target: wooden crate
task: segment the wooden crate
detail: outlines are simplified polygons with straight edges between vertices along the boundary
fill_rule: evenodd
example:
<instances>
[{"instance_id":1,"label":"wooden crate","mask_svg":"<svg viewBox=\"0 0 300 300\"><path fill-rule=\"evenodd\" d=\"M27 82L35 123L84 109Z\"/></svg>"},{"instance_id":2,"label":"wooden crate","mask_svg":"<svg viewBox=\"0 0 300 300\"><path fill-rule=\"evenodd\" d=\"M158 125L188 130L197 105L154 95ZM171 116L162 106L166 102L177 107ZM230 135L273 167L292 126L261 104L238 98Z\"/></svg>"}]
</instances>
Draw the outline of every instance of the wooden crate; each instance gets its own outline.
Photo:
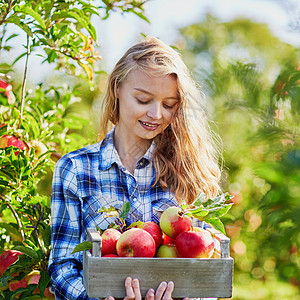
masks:
<instances>
[{"instance_id":1,"label":"wooden crate","mask_svg":"<svg viewBox=\"0 0 300 300\"><path fill-rule=\"evenodd\" d=\"M101 258L101 237L95 229L89 229L88 234L89 240L93 242L93 248L92 255L89 250L84 252L83 265L83 280L88 296L94 298L104 298L108 296L113 296L116 298L123 298L125 294L124 282L126 277L139 278L142 296L144 297L149 288L156 289L161 281L174 281L175 287L172 296L174 298L181 298L185 297L196 298L201 297L205 298L213 297L227 298L232 297L233 260L229 255L229 243L230 239L215 229L209 228L208 230L212 233L215 243L215 251L213 257L209 259L199 258L195 259L189 258L127 258L123 257Z\"/></svg>"}]
</instances>

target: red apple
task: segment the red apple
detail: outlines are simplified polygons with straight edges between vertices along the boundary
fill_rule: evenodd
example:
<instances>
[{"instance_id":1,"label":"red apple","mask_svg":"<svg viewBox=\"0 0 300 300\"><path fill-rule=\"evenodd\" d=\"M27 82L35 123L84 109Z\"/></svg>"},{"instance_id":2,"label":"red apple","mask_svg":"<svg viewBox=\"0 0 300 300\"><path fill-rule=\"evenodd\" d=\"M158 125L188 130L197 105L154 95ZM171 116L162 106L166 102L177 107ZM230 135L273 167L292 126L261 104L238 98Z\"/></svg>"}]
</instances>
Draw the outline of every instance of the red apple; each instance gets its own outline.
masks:
<instances>
[{"instance_id":1,"label":"red apple","mask_svg":"<svg viewBox=\"0 0 300 300\"><path fill-rule=\"evenodd\" d=\"M12 88L11 84L7 83L4 79L0 79L0 93L4 93L7 98L9 104L12 104L14 101L14 96L12 92Z\"/></svg>"},{"instance_id":2,"label":"red apple","mask_svg":"<svg viewBox=\"0 0 300 300\"><path fill-rule=\"evenodd\" d=\"M147 221L149 222L145 222L141 228L146 231L152 236L154 240L156 245L156 249L162 244L163 238L162 231L159 226L155 222L151 221Z\"/></svg>"},{"instance_id":3,"label":"red apple","mask_svg":"<svg viewBox=\"0 0 300 300\"><path fill-rule=\"evenodd\" d=\"M20 251L12 250L5 250L0 256L0 276L4 275L3 274L9 266L13 264L18 258L19 255L22 254Z\"/></svg>"},{"instance_id":4,"label":"red apple","mask_svg":"<svg viewBox=\"0 0 300 300\"><path fill-rule=\"evenodd\" d=\"M28 284L28 280L25 276L23 279L19 280L14 280L9 282L8 286L10 291L14 291L19 288L26 288Z\"/></svg>"},{"instance_id":5,"label":"red apple","mask_svg":"<svg viewBox=\"0 0 300 300\"><path fill-rule=\"evenodd\" d=\"M118 239L116 247L118 256L123 257L154 257L156 249L155 241L151 235L146 231L140 228L131 228L121 234L120 238Z\"/></svg>"},{"instance_id":6,"label":"red apple","mask_svg":"<svg viewBox=\"0 0 300 300\"><path fill-rule=\"evenodd\" d=\"M175 239L170 238L170 237L163 233L163 245L167 245L171 244L175 245Z\"/></svg>"},{"instance_id":7,"label":"red apple","mask_svg":"<svg viewBox=\"0 0 300 300\"><path fill-rule=\"evenodd\" d=\"M158 249L156 255L156 257L167 258L175 258L179 257L177 252L176 247L174 244L168 244L166 245L161 245Z\"/></svg>"},{"instance_id":8,"label":"red apple","mask_svg":"<svg viewBox=\"0 0 300 300\"><path fill-rule=\"evenodd\" d=\"M38 270L35 270L33 271L20 280L14 280L9 282L9 289L10 291L14 291L19 288L25 288L30 284L38 284L40 279L40 274ZM38 289L37 289L32 293L39 293Z\"/></svg>"},{"instance_id":9,"label":"red apple","mask_svg":"<svg viewBox=\"0 0 300 300\"><path fill-rule=\"evenodd\" d=\"M182 212L181 208L173 206L168 208L162 213L162 214L160 218L160 227L165 234L174 239L176 238L179 233L190 230L192 227L192 221L190 217L186 215Z\"/></svg>"},{"instance_id":10,"label":"red apple","mask_svg":"<svg viewBox=\"0 0 300 300\"><path fill-rule=\"evenodd\" d=\"M109 228L105 230L101 236L102 238L102 244L101 255L103 256L109 254L117 254L116 247L117 242L121 235L121 234L117 229L111 228Z\"/></svg>"},{"instance_id":11,"label":"red apple","mask_svg":"<svg viewBox=\"0 0 300 300\"><path fill-rule=\"evenodd\" d=\"M0 148L4 148L8 147L13 146L22 150L25 150L26 148L26 146L23 141L20 140L20 139L10 135L2 135L4 136L0 137ZM17 151L15 153L17 156L19 152Z\"/></svg>"},{"instance_id":12,"label":"red apple","mask_svg":"<svg viewBox=\"0 0 300 300\"><path fill-rule=\"evenodd\" d=\"M44 295L45 297L49 299L50 297L50 299L53 298L54 300L55 296L54 293L51 292L48 286L45 290Z\"/></svg>"},{"instance_id":13,"label":"red apple","mask_svg":"<svg viewBox=\"0 0 300 300\"><path fill-rule=\"evenodd\" d=\"M162 231L159 226L155 222L151 221L146 222L138 221L133 223L132 223L129 228L140 228L145 230L149 233L150 233L153 238L154 238L156 245L156 250L162 243L163 239L163 235Z\"/></svg>"},{"instance_id":14,"label":"red apple","mask_svg":"<svg viewBox=\"0 0 300 300\"><path fill-rule=\"evenodd\" d=\"M118 255L114 254L109 254L101 256L102 257L120 257Z\"/></svg>"},{"instance_id":15,"label":"red apple","mask_svg":"<svg viewBox=\"0 0 300 300\"><path fill-rule=\"evenodd\" d=\"M187 258L209 258L213 255L214 251L214 241L210 233L206 230L199 228L198 227L197 231L188 231L180 233L177 237L175 241L176 248L178 253L180 257Z\"/></svg>"},{"instance_id":16,"label":"red apple","mask_svg":"<svg viewBox=\"0 0 300 300\"><path fill-rule=\"evenodd\" d=\"M40 277L40 272L37 270L32 271L30 274L29 274L26 276L28 284L38 284L41 276Z\"/></svg>"}]
</instances>

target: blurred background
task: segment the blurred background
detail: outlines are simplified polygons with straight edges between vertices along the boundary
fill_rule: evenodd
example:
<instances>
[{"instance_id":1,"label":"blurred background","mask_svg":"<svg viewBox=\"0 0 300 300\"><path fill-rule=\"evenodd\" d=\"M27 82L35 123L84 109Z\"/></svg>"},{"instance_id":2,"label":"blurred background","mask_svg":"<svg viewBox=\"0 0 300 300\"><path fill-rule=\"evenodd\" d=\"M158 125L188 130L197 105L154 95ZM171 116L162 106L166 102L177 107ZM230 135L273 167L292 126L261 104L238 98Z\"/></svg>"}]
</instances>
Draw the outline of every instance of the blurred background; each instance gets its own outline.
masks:
<instances>
[{"instance_id":1,"label":"blurred background","mask_svg":"<svg viewBox=\"0 0 300 300\"><path fill-rule=\"evenodd\" d=\"M300 79L299 47L300 43L300 3L296 0L185 0L153 0L145 3L145 15L149 23L133 14L112 13L107 20L95 19L94 24L98 37L98 47L102 60L97 67L94 85L81 78L67 75L55 70L50 64L43 64L39 53L30 57L31 61L28 78L29 94L37 84L62 86L66 84L79 87L71 111L89 120L73 130L75 142L65 141L62 153L74 150L80 139L82 146L97 141L98 109L107 75L124 51L134 43L142 39L142 35L152 35L177 48L205 96L212 129L220 135L223 141L224 168L223 189L233 195L234 206L223 221L226 225L226 231L231 240L231 255L234 259L233 299L299 299L300 275L299 269L300 219L300 149L299 141ZM15 56L23 51L22 34L14 42L14 54L0 56L0 61L12 62ZM24 60L20 59L15 66L14 85L21 81ZM51 173L44 181L43 189L50 191Z\"/></svg>"}]
</instances>

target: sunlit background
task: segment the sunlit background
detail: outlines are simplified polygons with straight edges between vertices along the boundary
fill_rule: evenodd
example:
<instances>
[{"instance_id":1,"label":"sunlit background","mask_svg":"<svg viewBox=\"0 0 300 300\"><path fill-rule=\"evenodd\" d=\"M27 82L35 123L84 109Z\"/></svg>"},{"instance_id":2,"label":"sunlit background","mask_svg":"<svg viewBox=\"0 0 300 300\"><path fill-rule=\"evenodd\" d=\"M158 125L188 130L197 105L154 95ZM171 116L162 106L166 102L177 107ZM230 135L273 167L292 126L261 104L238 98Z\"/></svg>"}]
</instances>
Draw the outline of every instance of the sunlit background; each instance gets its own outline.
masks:
<instances>
[{"instance_id":1,"label":"sunlit background","mask_svg":"<svg viewBox=\"0 0 300 300\"><path fill-rule=\"evenodd\" d=\"M33 53L29 58L28 83L28 94L32 101L43 105L39 96L34 97L35 86L40 83L57 86L77 85L76 93L67 94L72 100L71 108L67 107L63 116L67 118L60 126L70 126L65 130L57 130L48 141L59 140L62 154L95 141L97 136L98 109L107 75L125 50L142 38L142 34L158 37L168 44L177 46L190 70L207 97L212 129L220 135L223 141L224 169L223 187L233 195L234 206L224 220L227 234L230 238L231 252L234 262L233 300L300 300L300 262L299 258L300 236L300 137L300 90L299 83L300 61L299 57L300 35L300 0L153 0L146 3L144 15L149 19L148 23L132 13L121 14L115 11L107 20L94 20L98 38L98 50L103 59L97 67L105 72L94 74L95 85L90 84L79 76L66 75L63 71L54 71L52 64L41 64L42 58ZM18 54L24 52L24 38L14 39L14 50L7 54L1 53L0 61L12 62ZM23 76L24 58L16 64L15 74L11 73L15 86L19 86ZM41 186L49 196L51 187L51 173ZM81 124L81 119L73 118L76 114L89 120ZM60 92L63 96L63 89L56 88Z\"/></svg>"},{"instance_id":2,"label":"sunlit background","mask_svg":"<svg viewBox=\"0 0 300 300\"><path fill-rule=\"evenodd\" d=\"M94 25L97 31L100 53L103 58L103 67L109 72L120 57L132 44L142 38L141 34L152 35L161 39L165 42L172 45L176 42L179 36L179 29L194 23L202 22L205 18L207 13L225 22L238 18L246 18L261 23L267 24L274 35L278 37L282 40L296 46L300 46L300 1L296 0L188 0L184 1L180 0L151 0L145 4L145 16L149 19L150 23L146 22L135 15L131 14L126 14L112 13L108 19L104 21L94 20ZM44 80L49 74L49 70L52 70L52 66L45 64L41 65L42 59L36 56L32 59L29 71L31 82L38 83ZM23 49L21 41L16 40L16 52L22 53ZM15 66L22 70L24 62L22 60ZM12 55L6 57L7 60L12 62Z\"/></svg>"},{"instance_id":3,"label":"sunlit background","mask_svg":"<svg viewBox=\"0 0 300 300\"><path fill-rule=\"evenodd\" d=\"M180 0L152 0L145 5L145 15L150 21L150 25L134 15L129 14L122 16L118 14L112 14L109 19L96 25L99 38L101 42L101 52L108 67L111 68L119 57L129 47L139 38L139 34L142 33L160 38L168 44L173 44L179 36L178 29L194 23L200 22L204 20L207 13L223 21L228 21L238 18L248 18L256 22L265 23L269 26L272 32L281 39L296 46L300 46L300 30L299 26L300 18L300 1L294 0L289 1L283 0L188 0L184 1Z\"/></svg>"}]
</instances>

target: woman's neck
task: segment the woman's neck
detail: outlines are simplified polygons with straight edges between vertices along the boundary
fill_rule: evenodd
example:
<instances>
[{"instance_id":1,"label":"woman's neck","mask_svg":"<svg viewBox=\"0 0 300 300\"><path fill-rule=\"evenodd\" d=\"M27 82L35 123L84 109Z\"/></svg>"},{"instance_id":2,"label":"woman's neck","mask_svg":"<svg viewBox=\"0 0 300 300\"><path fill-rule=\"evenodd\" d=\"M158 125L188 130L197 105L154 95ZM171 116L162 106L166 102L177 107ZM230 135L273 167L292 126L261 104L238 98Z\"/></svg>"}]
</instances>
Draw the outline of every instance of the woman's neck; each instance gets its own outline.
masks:
<instances>
[{"instance_id":1,"label":"woman's neck","mask_svg":"<svg viewBox=\"0 0 300 300\"><path fill-rule=\"evenodd\" d=\"M116 149L123 164L129 172L133 174L137 163L143 156L147 151L151 143L151 141L150 140L140 139L141 140L134 139L130 139L130 137L126 136L127 135L120 132L119 133L118 127L116 127L114 133L114 144Z\"/></svg>"}]
</instances>

